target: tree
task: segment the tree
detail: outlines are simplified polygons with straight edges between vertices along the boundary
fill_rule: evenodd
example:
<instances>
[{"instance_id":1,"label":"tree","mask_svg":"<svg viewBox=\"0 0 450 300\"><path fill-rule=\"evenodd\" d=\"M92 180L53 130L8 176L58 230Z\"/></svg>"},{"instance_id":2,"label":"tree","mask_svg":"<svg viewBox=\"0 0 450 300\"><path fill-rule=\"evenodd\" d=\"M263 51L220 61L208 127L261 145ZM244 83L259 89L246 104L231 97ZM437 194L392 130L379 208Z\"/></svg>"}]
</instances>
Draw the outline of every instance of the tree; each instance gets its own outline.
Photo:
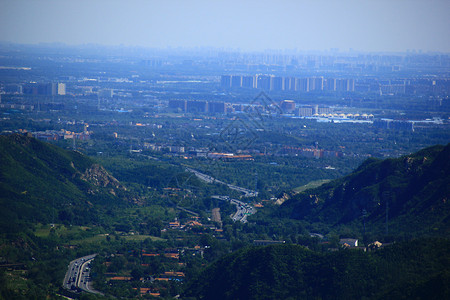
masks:
<instances>
[{"instance_id":1,"label":"tree","mask_svg":"<svg viewBox=\"0 0 450 300\"><path fill-rule=\"evenodd\" d=\"M133 280L137 281L144 276L144 272L142 268L140 267L136 267L130 272L132 273L130 273Z\"/></svg>"}]
</instances>

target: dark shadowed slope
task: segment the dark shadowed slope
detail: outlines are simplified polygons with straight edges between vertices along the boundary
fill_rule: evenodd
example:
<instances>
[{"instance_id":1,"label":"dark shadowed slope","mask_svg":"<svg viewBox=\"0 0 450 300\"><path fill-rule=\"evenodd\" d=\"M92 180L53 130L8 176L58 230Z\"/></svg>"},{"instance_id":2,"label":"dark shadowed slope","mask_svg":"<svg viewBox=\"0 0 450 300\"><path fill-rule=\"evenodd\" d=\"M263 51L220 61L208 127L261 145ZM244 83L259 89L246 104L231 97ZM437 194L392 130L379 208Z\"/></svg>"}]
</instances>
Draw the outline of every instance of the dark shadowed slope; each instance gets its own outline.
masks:
<instances>
[{"instance_id":1,"label":"dark shadowed slope","mask_svg":"<svg viewBox=\"0 0 450 300\"><path fill-rule=\"evenodd\" d=\"M439 299L449 298L450 293L448 268L450 264L448 255L450 248L449 240L426 239L418 241L404 242L373 252L365 252L354 250L345 250L336 252L318 253L297 245L276 245L264 247L244 249L224 257L204 270L200 276L186 285L185 296L192 297L187 299L336 299Z\"/></svg>"}]
</instances>

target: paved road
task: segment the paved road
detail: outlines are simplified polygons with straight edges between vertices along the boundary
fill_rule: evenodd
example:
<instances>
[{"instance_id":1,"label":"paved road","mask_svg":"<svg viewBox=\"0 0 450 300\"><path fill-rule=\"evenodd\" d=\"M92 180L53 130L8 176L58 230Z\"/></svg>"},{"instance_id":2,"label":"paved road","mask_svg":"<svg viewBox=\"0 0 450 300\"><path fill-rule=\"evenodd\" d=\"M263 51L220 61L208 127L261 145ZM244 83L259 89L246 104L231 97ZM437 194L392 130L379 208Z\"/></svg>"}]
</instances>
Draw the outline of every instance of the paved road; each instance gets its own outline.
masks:
<instances>
[{"instance_id":1,"label":"paved road","mask_svg":"<svg viewBox=\"0 0 450 300\"><path fill-rule=\"evenodd\" d=\"M246 197L254 197L258 195L258 192L256 192L252 190L226 183L222 181L218 180L211 176L202 173L198 171L191 168L186 168L186 170L193 173L200 179L208 183L217 183L226 185L231 189L244 193Z\"/></svg>"},{"instance_id":2,"label":"paved road","mask_svg":"<svg viewBox=\"0 0 450 300\"><path fill-rule=\"evenodd\" d=\"M220 200L227 201L231 202L230 203L235 205L237 210L235 214L233 214L232 219L234 222L239 221L246 224L248 215L250 215L256 213L256 209L250 205L236 199L231 199L230 197L226 196L213 196L211 197Z\"/></svg>"},{"instance_id":3,"label":"paved road","mask_svg":"<svg viewBox=\"0 0 450 300\"><path fill-rule=\"evenodd\" d=\"M101 294L100 292L96 291L91 288L90 270L89 266L91 261L95 258L96 254L90 255L78 258L70 262L69 266L64 279L63 286L64 288L75 292L78 291L85 291L91 293Z\"/></svg>"}]
</instances>

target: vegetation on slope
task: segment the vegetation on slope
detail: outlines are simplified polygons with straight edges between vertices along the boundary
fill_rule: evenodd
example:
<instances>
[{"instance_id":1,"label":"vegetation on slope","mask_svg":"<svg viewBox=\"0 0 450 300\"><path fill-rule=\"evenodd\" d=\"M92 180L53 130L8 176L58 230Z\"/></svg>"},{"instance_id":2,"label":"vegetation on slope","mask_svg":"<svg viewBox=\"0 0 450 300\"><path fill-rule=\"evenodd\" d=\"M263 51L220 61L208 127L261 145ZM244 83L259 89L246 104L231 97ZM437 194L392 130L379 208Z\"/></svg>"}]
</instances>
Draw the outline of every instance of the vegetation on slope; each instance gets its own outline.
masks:
<instances>
[{"instance_id":1,"label":"vegetation on slope","mask_svg":"<svg viewBox=\"0 0 450 300\"><path fill-rule=\"evenodd\" d=\"M448 268L450 264L449 256L450 242L446 240L430 239L400 243L372 252L365 252L354 250L322 253L314 252L298 245L277 245L255 248L247 248L226 256L207 268L194 280L185 287L185 296L197 299L363 299L406 299L414 296L430 299L442 299L450 297Z\"/></svg>"},{"instance_id":2,"label":"vegetation on slope","mask_svg":"<svg viewBox=\"0 0 450 300\"><path fill-rule=\"evenodd\" d=\"M98 217L94 208L96 204L121 203L117 195L125 193L124 189L117 180L107 173L105 169L89 158L76 151L67 151L46 143L22 135L15 134L0 136L0 204L2 208L0 212L1 227L7 232L17 232L24 223L41 223L60 222L80 224L94 222Z\"/></svg>"},{"instance_id":3,"label":"vegetation on slope","mask_svg":"<svg viewBox=\"0 0 450 300\"><path fill-rule=\"evenodd\" d=\"M163 224L174 219L187 220L183 213L177 213L173 203L199 211L201 218L207 220L206 210L218 206L208 195L226 191L223 187L207 186L182 168L161 162L115 158L105 164L115 177L91 159L75 151L69 151L20 135L0 136L0 262L4 265L15 265L14 269L0 272L0 299L20 298L29 299L33 294L38 298L56 294L68 262L75 257L103 250L106 254L115 246L122 253L130 253L147 243L150 248L160 235L165 239L163 248L183 246L186 238L191 248L204 238L203 246L209 246L203 255L207 262L219 259L195 280L188 279L199 273L205 261L200 259L185 273L189 282L184 296L205 299L226 299L353 298L398 298L435 292L441 297L448 296L447 286L449 280L448 241L435 239L398 244L373 253L366 253L350 251L324 252L323 241L309 236L312 226L319 224L316 228L332 228L337 234L345 226L356 232L362 228L362 210L367 210L366 221L368 230L384 231L385 209L383 200L389 199L389 231L398 234L448 236L449 147L437 146L406 157L390 160L368 160L351 175L311 190L304 191L281 205L262 209L245 224L234 223L228 218L223 218L223 234L220 242L211 235L169 231L162 236ZM287 242L308 245L313 251L297 245L278 246L262 248L248 248L220 259L224 254L250 244L253 239L283 239ZM145 203L151 206L132 205L135 194L139 197L156 199ZM130 231L139 232L132 238L126 235ZM328 243L338 245L337 236Z\"/></svg>"},{"instance_id":4,"label":"vegetation on slope","mask_svg":"<svg viewBox=\"0 0 450 300\"><path fill-rule=\"evenodd\" d=\"M365 221L367 232L378 234L386 230L386 218L388 222L387 228L389 234L432 235L448 236L450 232L450 205L449 201L450 193L450 144L446 146L436 146L425 149L414 154L398 158L382 160L374 159L368 159L353 173L343 178L336 180L317 188L300 193L284 203L277 214L313 223L325 224L330 228L337 228L344 225L356 227L361 234Z\"/></svg>"}]
</instances>

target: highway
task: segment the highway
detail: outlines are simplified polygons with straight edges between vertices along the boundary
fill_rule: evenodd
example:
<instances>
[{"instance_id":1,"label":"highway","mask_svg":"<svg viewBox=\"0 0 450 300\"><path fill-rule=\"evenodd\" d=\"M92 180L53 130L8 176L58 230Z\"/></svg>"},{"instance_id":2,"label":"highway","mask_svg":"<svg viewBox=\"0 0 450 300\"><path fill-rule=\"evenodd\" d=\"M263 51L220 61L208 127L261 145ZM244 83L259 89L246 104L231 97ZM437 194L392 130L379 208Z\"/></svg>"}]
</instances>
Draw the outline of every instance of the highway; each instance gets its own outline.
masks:
<instances>
[{"instance_id":1,"label":"highway","mask_svg":"<svg viewBox=\"0 0 450 300\"><path fill-rule=\"evenodd\" d=\"M63 283L63 287L68 290L75 292L83 291L91 293L100 294L100 292L96 291L91 288L90 269L89 267L92 260L95 258L96 254L90 255L78 258L70 262Z\"/></svg>"},{"instance_id":2,"label":"highway","mask_svg":"<svg viewBox=\"0 0 450 300\"><path fill-rule=\"evenodd\" d=\"M234 222L239 221L246 224L248 215L250 215L256 213L256 209L250 205L236 199L231 199L230 197L226 196L213 196L211 197L220 200L227 201L231 202L230 203L235 205L237 210L235 214L231 217Z\"/></svg>"},{"instance_id":3,"label":"highway","mask_svg":"<svg viewBox=\"0 0 450 300\"><path fill-rule=\"evenodd\" d=\"M186 170L195 174L199 179L204 181L208 183L217 183L226 185L231 189L244 193L246 197L256 197L259 193L249 189L248 189L234 185L225 183L225 182L218 180L213 177L200 172L191 168L186 168Z\"/></svg>"}]
</instances>

